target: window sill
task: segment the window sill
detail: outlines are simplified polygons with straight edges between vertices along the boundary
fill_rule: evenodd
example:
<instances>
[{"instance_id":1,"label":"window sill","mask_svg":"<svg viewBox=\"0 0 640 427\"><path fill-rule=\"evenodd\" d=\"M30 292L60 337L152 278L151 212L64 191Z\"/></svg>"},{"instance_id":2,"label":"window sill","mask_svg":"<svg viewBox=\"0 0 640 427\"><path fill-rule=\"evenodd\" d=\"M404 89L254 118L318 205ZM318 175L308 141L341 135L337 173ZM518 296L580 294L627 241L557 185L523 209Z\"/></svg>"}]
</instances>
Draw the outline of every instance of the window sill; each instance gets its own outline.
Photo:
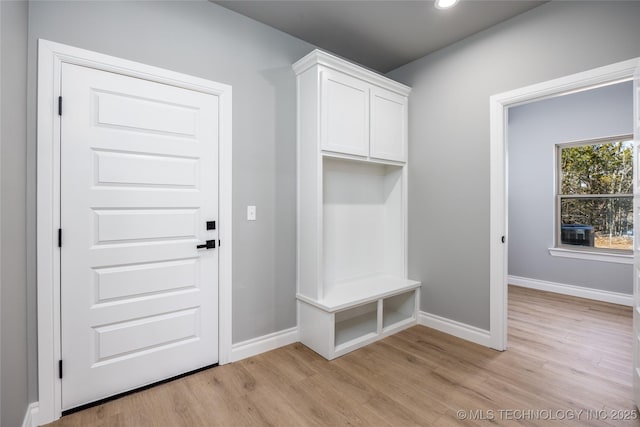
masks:
<instances>
[{"instance_id":1,"label":"window sill","mask_svg":"<svg viewBox=\"0 0 640 427\"><path fill-rule=\"evenodd\" d=\"M549 252L551 256L577 259L626 264L634 264L634 256L631 254L621 254L602 252L583 251L563 248L549 248Z\"/></svg>"}]
</instances>

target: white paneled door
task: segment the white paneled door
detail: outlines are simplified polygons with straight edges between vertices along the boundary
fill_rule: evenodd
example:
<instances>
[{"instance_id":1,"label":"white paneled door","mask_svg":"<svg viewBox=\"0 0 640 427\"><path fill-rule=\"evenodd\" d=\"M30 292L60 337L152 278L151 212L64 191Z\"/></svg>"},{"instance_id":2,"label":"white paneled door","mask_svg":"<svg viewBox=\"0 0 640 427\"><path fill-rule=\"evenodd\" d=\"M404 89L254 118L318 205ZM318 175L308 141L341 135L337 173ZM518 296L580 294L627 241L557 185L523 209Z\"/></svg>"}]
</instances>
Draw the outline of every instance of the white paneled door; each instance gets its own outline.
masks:
<instances>
[{"instance_id":1,"label":"white paneled door","mask_svg":"<svg viewBox=\"0 0 640 427\"><path fill-rule=\"evenodd\" d=\"M62 64L61 168L61 302L62 410L68 409L218 362L218 255L217 250L218 184L218 136L219 98L213 95L76 65Z\"/></svg>"}]
</instances>

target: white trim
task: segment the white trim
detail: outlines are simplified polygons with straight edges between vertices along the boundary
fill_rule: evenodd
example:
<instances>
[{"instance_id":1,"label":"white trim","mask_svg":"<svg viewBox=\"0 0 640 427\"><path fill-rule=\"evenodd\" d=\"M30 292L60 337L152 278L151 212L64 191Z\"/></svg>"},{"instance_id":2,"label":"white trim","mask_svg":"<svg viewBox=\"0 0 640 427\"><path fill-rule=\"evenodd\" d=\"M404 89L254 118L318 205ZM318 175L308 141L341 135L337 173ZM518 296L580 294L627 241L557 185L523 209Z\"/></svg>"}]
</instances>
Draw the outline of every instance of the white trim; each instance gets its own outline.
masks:
<instances>
[{"instance_id":1,"label":"white trim","mask_svg":"<svg viewBox=\"0 0 640 427\"><path fill-rule=\"evenodd\" d=\"M506 277L507 273L508 241L503 241L508 234L507 212L508 208L506 195L507 191L507 161L506 144L498 145L496 141L506 141L506 109L492 98L490 104L490 211L490 240L489 244L490 258L490 347L501 351L506 349L507 343L507 294Z\"/></svg>"},{"instance_id":2,"label":"white trim","mask_svg":"<svg viewBox=\"0 0 640 427\"><path fill-rule=\"evenodd\" d=\"M602 252L585 251L563 248L548 248L550 256L595 261L625 264L634 264L634 259L633 254L626 254Z\"/></svg>"},{"instance_id":3,"label":"white trim","mask_svg":"<svg viewBox=\"0 0 640 427\"><path fill-rule=\"evenodd\" d=\"M491 336L490 331L479 328L460 322L429 313L421 311L418 314L418 324L424 326L428 327L483 346L491 347Z\"/></svg>"},{"instance_id":4,"label":"white trim","mask_svg":"<svg viewBox=\"0 0 640 427\"><path fill-rule=\"evenodd\" d=\"M232 192L232 148L233 143L232 134L232 86L221 85L222 91L219 95L220 103L219 132L219 156L218 165L219 187L219 245L219 309L219 364L223 365L231 362L230 358L232 343L232 260L233 248L232 229L232 209L233 205Z\"/></svg>"},{"instance_id":5,"label":"white trim","mask_svg":"<svg viewBox=\"0 0 640 427\"><path fill-rule=\"evenodd\" d=\"M632 78L636 69L640 66L640 58L636 58L614 64L494 95L490 97L490 267L490 321L491 347L502 350L507 348L507 245L499 243L502 236L507 236L507 183L506 176L507 166L506 117L508 108L513 106L560 95L584 90Z\"/></svg>"},{"instance_id":6,"label":"white trim","mask_svg":"<svg viewBox=\"0 0 640 427\"><path fill-rule=\"evenodd\" d=\"M299 332L297 326L286 330L279 331L244 341L239 343L233 344L231 352L231 361L234 362L263 353L269 351L294 343L299 341Z\"/></svg>"},{"instance_id":7,"label":"white trim","mask_svg":"<svg viewBox=\"0 0 640 427\"><path fill-rule=\"evenodd\" d=\"M1 91L2 83L2 56L0 53L0 101L2 98L2 89ZM2 308L1 297L2 291L3 289L1 277L2 276L0 273L0 324L2 321L2 313L1 306ZM0 188L0 230L2 227L2 198L1 185ZM2 341L0 338L0 378L2 378L1 372L2 346ZM2 127L2 110L0 107L0 139L2 139L1 131ZM2 5L0 5L0 38L2 35L1 27L2 15ZM0 414L2 411L2 402L1 391L2 387L0 387ZM0 146L0 178L2 170L1 166L2 162L1 163L2 155L1 157L2 150ZM0 247L0 268L2 268L2 257L1 244Z\"/></svg>"},{"instance_id":8,"label":"white trim","mask_svg":"<svg viewBox=\"0 0 640 427\"><path fill-rule=\"evenodd\" d=\"M23 420L22 427L36 427L40 425L38 422L39 406L38 402L33 402L27 407L24 419Z\"/></svg>"},{"instance_id":9,"label":"white trim","mask_svg":"<svg viewBox=\"0 0 640 427\"><path fill-rule=\"evenodd\" d=\"M508 280L510 285L550 292L610 303L628 306L633 306L634 302L634 298L632 294L627 294L578 286L547 281L516 276L509 275Z\"/></svg>"},{"instance_id":10,"label":"white trim","mask_svg":"<svg viewBox=\"0 0 640 427\"><path fill-rule=\"evenodd\" d=\"M61 385L57 375L57 362L60 358L59 275L60 256L55 237L59 222L59 164L60 134L56 111L57 99L60 89L60 71L63 63L69 63L130 76L215 95L220 98L219 173L219 234L222 244L219 250L219 364L228 363L230 359L232 322L232 248L231 199L232 175L231 167L232 139L231 133L232 91L231 86L167 70L40 39L38 46L37 142L37 277L39 422L45 424L61 417Z\"/></svg>"},{"instance_id":11,"label":"white trim","mask_svg":"<svg viewBox=\"0 0 640 427\"><path fill-rule=\"evenodd\" d=\"M632 142L633 138L633 134L625 133L626 134L611 135L611 136L572 140L563 142L554 143L555 147L562 149L566 148L600 144L622 141L628 142ZM559 163L557 159L555 161L556 165ZM586 194L585 197L589 197ZM633 194L628 194L631 196Z\"/></svg>"}]
</instances>

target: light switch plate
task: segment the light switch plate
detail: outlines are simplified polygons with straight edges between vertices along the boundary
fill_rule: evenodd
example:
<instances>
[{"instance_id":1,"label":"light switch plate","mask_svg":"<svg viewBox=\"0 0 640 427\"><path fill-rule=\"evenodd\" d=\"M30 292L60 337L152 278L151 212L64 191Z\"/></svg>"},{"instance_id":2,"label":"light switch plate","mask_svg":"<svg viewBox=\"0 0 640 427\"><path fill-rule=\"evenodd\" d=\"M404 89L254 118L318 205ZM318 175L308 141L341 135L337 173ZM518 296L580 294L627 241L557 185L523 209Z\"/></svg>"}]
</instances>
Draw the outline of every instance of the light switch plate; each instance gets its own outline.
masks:
<instances>
[{"instance_id":1,"label":"light switch plate","mask_svg":"<svg viewBox=\"0 0 640 427\"><path fill-rule=\"evenodd\" d=\"M247 209L247 220L251 221L255 221L256 219L256 206L248 206Z\"/></svg>"}]
</instances>

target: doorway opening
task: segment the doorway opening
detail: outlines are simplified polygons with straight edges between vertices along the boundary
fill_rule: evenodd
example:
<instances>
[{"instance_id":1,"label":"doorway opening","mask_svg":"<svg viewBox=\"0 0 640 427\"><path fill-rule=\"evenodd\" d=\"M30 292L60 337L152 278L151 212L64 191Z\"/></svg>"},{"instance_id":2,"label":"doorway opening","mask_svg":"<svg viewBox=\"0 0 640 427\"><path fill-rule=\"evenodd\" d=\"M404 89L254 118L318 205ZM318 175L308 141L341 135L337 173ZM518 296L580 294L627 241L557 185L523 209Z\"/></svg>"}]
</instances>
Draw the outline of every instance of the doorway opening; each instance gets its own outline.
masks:
<instances>
[{"instance_id":1,"label":"doorway opening","mask_svg":"<svg viewBox=\"0 0 640 427\"><path fill-rule=\"evenodd\" d=\"M508 262L509 284L632 306L633 177L633 81L620 82L508 108L507 163L509 251Z\"/></svg>"},{"instance_id":2,"label":"doorway opening","mask_svg":"<svg viewBox=\"0 0 640 427\"><path fill-rule=\"evenodd\" d=\"M506 350L507 344L508 244L508 179L507 145L508 117L508 109L536 101L554 98L563 95L580 92L632 79L639 66L638 58L607 66L495 95L490 98L490 218L490 317L491 347L500 350Z\"/></svg>"}]
</instances>

